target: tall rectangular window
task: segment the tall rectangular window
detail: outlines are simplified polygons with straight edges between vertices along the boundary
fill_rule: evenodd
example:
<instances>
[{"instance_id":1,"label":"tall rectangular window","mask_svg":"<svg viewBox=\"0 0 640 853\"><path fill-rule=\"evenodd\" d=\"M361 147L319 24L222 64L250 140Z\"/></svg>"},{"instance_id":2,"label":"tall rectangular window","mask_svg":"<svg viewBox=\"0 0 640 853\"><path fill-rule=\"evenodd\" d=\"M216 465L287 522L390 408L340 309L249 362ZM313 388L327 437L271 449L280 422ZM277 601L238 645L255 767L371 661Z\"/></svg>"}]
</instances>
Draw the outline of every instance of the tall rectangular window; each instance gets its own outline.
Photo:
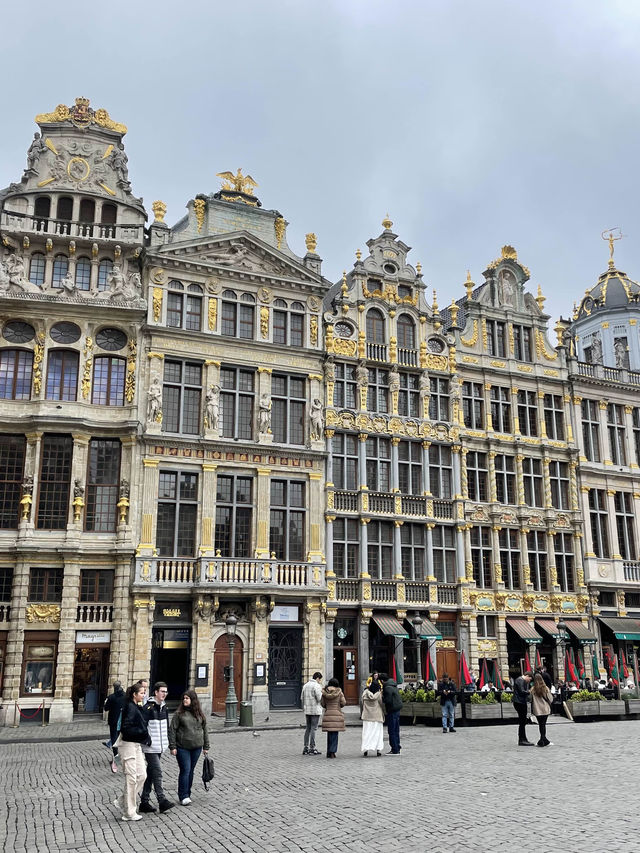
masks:
<instances>
[{"instance_id":1,"label":"tall rectangular window","mask_svg":"<svg viewBox=\"0 0 640 853\"><path fill-rule=\"evenodd\" d=\"M388 413L389 406L388 371L377 368L368 368L368 374L367 407L369 412L382 413Z\"/></svg>"},{"instance_id":2,"label":"tall rectangular window","mask_svg":"<svg viewBox=\"0 0 640 853\"><path fill-rule=\"evenodd\" d=\"M75 401L77 394L79 352L68 350L56 349L49 351L46 386L46 400Z\"/></svg>"},{"instance_id":3,"label":"tall rectangular window","mask_svg":"<svg viewBox=\"0 0 640 853\"><path fill-rule=\"evenodd\" d=\"M536 591L543 591L548 589L548 574L547 570L548 562L548 558L546 542L546 534L542 531L530 531L527 535L527 546L531 581L533 586Z\"/></svg>"},{"instance_id":4,"label":"tall rectangular window","mask_svg":"<svg viewBox=\"0 0 640 853\"><path fill-rule=\"evenodd\" d=\"M588 495L589 510L593 552L600 558L606 558L610 557L607 499L605 491L597 489L590 489Z\"/></svg>"},{"instance_id":5,"label":"tall rectangular window","mask_svg":"<svg viewBox=\"0 0 640 853\"><path fill-rule=\"evenodd\" d=\"M117 506L119 495L119 486L121 447L120 440L92 439L89 446L87 478L85 526L86 531L105 532L114 532L117 527Z\"/></svg>"},{"instance_id":6,"label":"tall rectangular window","mask_svg":"<svg viewBox=\"0 0 640 853\"><path fill-rule=\"evenodd\" d=\"M555 460L551 460L549 467L549 471L551 490L551 503L554 508L566 510L570 508L569 501L569 482L568 463Z\"/></svg>"},{"instance_id":7,"label":"tall rectangular window","mask_svg":"<svg viewBox=\"0 0 640 853\"><path fill-rule=\"evenodd\" d=\"M80 594L79 601L83 603L111 603L113 600L114 578L114 571L107 569L101 569L99 570L81 570L80 583Z\"/></svg>"},{"instance_id":8,"label":"tall rectangular window","mask_svg":"<svg viewBox=\"0 0 640 853\"><path fill-rule=\"evenodd\" d=\"M542 460L529 457L525 457L522 461L524 493L525 505L533 507L544 507L544 494L542 464Z\"/></svg>"},{"instance_id":9,"label":"tall rectangular window","mask_svg":"<svg viewBox=\"0 0 640 853\"><path fill-rule=\"evenodd\" d=\"M596 400L583 399L581 404L582 428L584 451L587 460L597 462L601 462L600 443L600 427L598 410L600 406Z\"/></svg>"},{"instance_id":10,"label":"tall rectangular window","mask_svg":"<svg viewBox=\"0 0 640 853\"><path fill-rule=\"evenodd\" d=\"M614 501L619 552L623 559L635 561L637 556L635 537L635 525L632 493L617 491L614 496Z\"/></svg>"},{"instance_id":11,"label":"tall rectangular window","mask_svg":"<svg viewBox=\"0 0 640 853\"><path fill-rule=\"evenodd\" d=\"M69 493L71 481L71 470L73 450L73 440L71 436L63 435L46 434L42 439L40 475L37 518L36 525L37 529L60 530L66 529L68 517Z\"/></svg>"},{"instance_id":12,"label":"tall rectangular window","mask_svg":"<svg viewBox=\"0 0 640 853\"><path fill-rule=\"evenodd\" d=\"M496 629L496 615L491 615L481 614L476 617L477 631L477 636L483 639L490 638L494 638L497 636Z\"/></svg>"},{"instance_id":13,"label":"tall rectangular window","mask_svg":"<svg viewBox=\"0 0 640 853\"><path fill-rule=\"evenodd\" d=\"M545 394L543 402L544 406L545 427L548 438L563 441L565 440L564 417L564 407L562 395Z\"/></svg>"},{"instance_id":14,"label":"tall rectangular window","mask_svg":"<svg viewBox=\"0 0 640 853\"><path fill-rule=\"evenodd\" d=\"M535 391L519 390L517 395L518 403L518 416L520 431L523 435L530 436L538 436L538 411Z\"/></svg>"},{"instance_id":15,"label":"tall rectangular window","mask_svg":"<svg viewBox=\"0 0 640 853\"><path fill-rule=\"evenodd\" d=\"M625 443L625 417L624 406L619 404L608 404L607 409L608 428L611 457L612 464L625 466L627 464Z\"/></svg>"},{"instance_id":16,"label":"tall rectangular window","mask_svg":"<svg viewBox=\"0 0 640 853\"><path fill-rule=\"evenodd\" d=\"M358 578L360 573L359 560L359 520L339 518L333 522L333 569L338 578Z\"/></svg>"},{"instance_id":17,"label":"tall rectangular window","mask_svg":"<svg viewBox=\"0 0 640 853\"><path fill-rule=\"evenodd\" d=\"M118 357L100 356L94 359L92 394L92 403L96 405L105 405L120 406L124 405L124 401L126 366L126 360Z\"/></svg>"},{"instance_id":18,"label":"tall rectangular window","mask_svg":"<svg viewBox=\"0 0 640 853\"><path fill-rule=\"evenodd\" d=\"M407 580L422 581L426 575L426 538L424 525L405 523L401 528L401 568L403 577Z\"/></svg>"},{"instance_id":19,"label":"tall rectangular window","mask_svg":"<svg viewBox=\"0 0 640 853\"><path fill-rule=\"evenodd\" d=\"M162 428L163 432L189 434L196 435L201 433L201 419L200 415L202 387L202 365L195 362L164 360L163 409Z\"/></svg>"},{"instance_id":20,"label":"tall rectangular window","mask_svg":"<svg viewBox=\"0 0 640 853\"><path fill-rule=\"evenodd\" d=\"M558 581L562 592L575 592L574 569L574 555L572 538L571 534L565 533L557 533L554 538L556 566Z\"/></svg>"},{"instance_id":21,"label":"tall rectangular window","mask_svg":"<svg viewBox=\"0 0 640 853\"><path fill-rule=\"evenodd\" d=\"M451 448L448 446L433 444L429 447L429 475L430 491L434 497L450 499L452 496L452 486L453 474Z\"/></svg>"},{"instance_id":22,"label":"tall rectangular window","mask_svg":"<svg viewBox=\"0 0 640 853\"><path fill-rule=\"evenodd\" d=\"M511 392L509 388L497 386L491 387L491 410L493 431L506 434L511 433L512 429L511 406Z\"/></svg>"},{"instance_id":23,"label":"tall rectangular window","mask_svg":"<svg viewBox=\"0 0 640 853\"><path fill-rule=\"evenodd\" d=\"M462 406L464 425L470 429L479 430L484 429L484 396L482 383L464 381L462 387Z\"/></svg>"},{"instance_id":24,"label":"tall rectangular window","mask_svg":"<svg viewBox=\"0 0 640 853\"><path fill-rule=\"evenodd\" d=\"M516 504L516 488L515 465L514 457L510 455L496 454L495 461L496 493L498 503L509 504Z\"/></svg>"},{"instance_id":25,"label":"tall rectangular window","mask_svg":"<svg viewBox=\"0 0 640 853\"><path fill-rule=\"evenodd\" d=\"M63 569L59 568L30 568L29 580L28 602L61 602L62 598L63 578Z\"/></svg>"},{"instance_id":26,"label":"tall rectangular window","mask_svg":"<svg viewBox=\"0 0 640 853\"><path fill-rule=\"evenodd\" d=\"M636 464L640 465L640 408L634 407L632 411L633 439L635 455L635 460Z\"/></svg>"},{"instance_id":27,"label":"tall rectangular window","mask_svg":"<svg viewBox=\"0 0 640 853\"><path fill-rule=\"evenodd\" d=\"M13 567L0 567L0 602L11 602L13 576Z\"/></svg>"},{"instance_id":28,"label":"tall rectangular window","mask_svg":"<svg viewBox=\"0 0 640 853\"><path fill-rule=\"evenodd\" d=\"M490 527L484 526L475 526L470 529L471 557L473 568L473 575L477 588L492 588L492 554L491 531Z\"/></svg>"},{"instance_id":29,"label":"tall rectangular window","mask_svg":"<svg viewBox=\"0 0 640 853\"><path fill-rule=\"evenodd\" d=\"M519 530L504 528L499 531L499 541L500 559L503 581L507 589L519 589L521 586L520 567L520 555Z\"/></svg>"},{"instance_id":30,"label":"tall rectangular window","mask_svg":"<svg viewBox=\"0 0 640 853\"><path fill-rule=\"evenodd\" d=\"M336 488L343 490L357 490L359 486L358 469L358 437L352 434L336 433L332 440L332 451L333 481Z\"/></svg>"},{"instance_id":31,"label":"tall rectangular window","mask_svg":"<svg viewBox=\"0 0 640 853\"><path fill-rule=\"evenodd\" d=\"M251 556L252 508L252 478L248 476L217 474L216 501L215 548L220 550L222 557L239 558L247 558Z\"/></svg>"},{"instance_id":32,"label":"tall rectangular window","mask_svg":"<svg viewBox=\"0 0 640 853\"><path fill-rule=\"evenodd\" d=\"M237 294L230 290L226 290L222 292L221 313L221 334L246 339L254 339L255 307L255 297L251 294L246 293L241 295L241 302L246 304L237 304Z\"/></svg>"},{"instance_id":33,"label":"tall rectangular window","mask_svg":"<svg viewBox=\"0 0 640 853\"><path fill-rule=\"evenodd\" d=\"M255 394L254 389L255 373L251 370L222 366L220 373L220 381L221 433L223 437L235 439L251 439L253 435L254 407Z\"/></svg>"},{"instance_id":34,"label":"tall rectangular window","mask_svg":"<svg viewBox=\"0 0 640 853\"><path fill-rule=\"evenodd\" d=\"M304 445L304 423L306 403L306 383L304 378L290 375L274 374L272 378L272 428L274 441L278 443Z\"/></svg>"},{"instance_id":35,"label":"tall rectangular window","mask_svg":"<svg viewBox=\"0 0 640 853\"><path fill-rule=\"evenodd\" d=\"M32 384L33 353L25 350L15 349L1 349L0 354L0 399L30 399Z\"/></svg>"},{"instance_id":36,"label":"tall rectangular window","mask_svg":"<svg viewBox=\"0 0 640 853\"><path fill-rule=\"evenodd\" d=\"M23 435L0 435L0 529L17 529L19 521L21 492L23 479L26 448L26 440Z\"/></svg>"},{"instance_id":37,"label":"tall rectangular window","mask_svg":"<svg viewBox=\"0 0 640 853\"><path fill-rule=\"evenodd\" d=\"M514 356L517 360L531 362L532 358L532 354L531 341L532 331L530 327L513 324L514 344Z\"/></svg>"},{"instance_id":38,"label":"tall rectangular window","mask_svg":"<svg viewBox=\"0 0 640 853\"><path fill-rule=\"evenodd\" d=\"M169 471L160 471L159 476L156 546L160 557L194 557L196 550L196 532L198 501L198 475L194 473Z\"/></svg>"},{"instance_id":39,"label":"tall rectangular window","mask_svg":"<svg viewBox=\"0 0 640 853\"><path fill-rule=\"evenodd\" d=\"M271 501L270 518L270 551L275 553L277 559L287 561L299 562L305 560L305 520L306 514L305 485L304 481L286 480L272 480L270 490Z\"/></svg>"},{"instance_id":40,"label":"tall rectangular window","mask_svg":"<svg viewBox=\"0 0 640 853\"><path fill-rule=\"evenodd\" d=\"M455 535L455 528L436 524L433 529L432 533L433 549L433 561L434 575L439 582L448 583L454 583L456 580L456 558Z\"/></svg>"},{"instance_id":41,"label":"tall rectangular window","mask_svg":"<svg viewBox=\"0 0 640 853\"><path fill-rule=\"evenodd\" d=\"M449 421L450 416L449 411L449 383L448 379L434 377L430 377L429 419L433 421Z\"/></svg>"},{"instance_id":42,"label":"tall rectangular window","mask_svg":"<svg viewBox=\"0 0 640 853\"><path fill-rule=\"evenodd\" d=\"M389 439L380 437L369 436L366 441L366 483L369 490L379 492L391 492L391 445Z\"/></svg>"},{"instance_id":43,"label":"tall rectangular window","mask_svg":"<svg viewBox=\"0 0 640 853\"><path fill-rule=\"evenodd\" d=\"M505 323L501 321L491 320L486 320L488 350L490 355L496 356L504 358L506 356L505 337Z\"/></svg>"},{"instance_id":44,"label":"tall rectangular window","mask_svg":"<svg viewBox=\"0 0 640 853\"><path fill-rule=\"evenodd\" d=\"M400 374L400 387L398 401L398 411L400 415L414 417L420 417L420 401L419 378L417 374L402 372Z\"/></svg>"},{"instance_id":45,"label":"tall rectangular window","mask_svg":"<svg viewBox=\"0 0 640 853\"><path fill-rule=\"evenodd\" d=\"M487 457L486 453L473 451L468 451L466 458L468 496L471 501L487 502L489 493L488 490L488 476Z\"/></svg>"},{"instance_id":46,"label":"tall rectangular window","mask_svg":"<svg viewBox=\"0 0 640 853\"><path fill-rule=\"evenodd\" d=\"M367 549L368 571L373 579L391 579L395 573L393 569L393 523L385 521L371 521L367 526Z\"/></svg>"},{"instance_id":47,"label":"tall rectangular window","mask_svg":"<svg viewBox=\"0 0 640 853\"><path fill-rule=\"evenodd\" d=\"M422 448L420 442L401 440L398 446L398 473L399 479L398 486L402 494L409 495L422 495L423 491Z\"/></svg>"},{"instance_id":48,"label":"tall rectangular window","mask_svg":"<svg viewBox=\"0 0 640 853\"><path fill-rule=\"evenodd\" d=\"M335 408L359 409L359 397L355 373L356 369L354 365L343 363L335 363L334 402Z\"/></svg>"}]
</instances>

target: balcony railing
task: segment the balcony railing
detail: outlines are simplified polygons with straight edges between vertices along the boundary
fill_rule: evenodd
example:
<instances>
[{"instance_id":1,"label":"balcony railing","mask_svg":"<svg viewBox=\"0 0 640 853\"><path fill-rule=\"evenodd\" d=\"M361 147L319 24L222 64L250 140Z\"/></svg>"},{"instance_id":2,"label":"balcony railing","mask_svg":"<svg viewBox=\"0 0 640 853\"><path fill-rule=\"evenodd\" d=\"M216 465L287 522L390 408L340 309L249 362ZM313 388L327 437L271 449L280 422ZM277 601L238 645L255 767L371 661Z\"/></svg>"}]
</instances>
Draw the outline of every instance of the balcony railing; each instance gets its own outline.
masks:
<instances>
[{"instance_id":1,"label":"balcony railing","mask_svg":"<svg viewBox=\"0 0 640 853\"><path fill-rule=\"evenodd\" d=\"M85 624L110 623L113 621L113 604L78 604L77 609L76 622Z\"/></svg>"},{"instance_id":2,"label":"balcony railing","mask_svg":"<svg viewBox=\"0 0 640 853\"><path fill-rule=\"evenodd\" d=\"M418 363L418 353L416 349L398 348L397 352L398 354L398 364L405 366L417 367Z\"/></svg>"},{"instance_id":3,"label":"balcony railing","mask_svg":"<svg viewBox=\"0 0 640 853\"><path fill-rule=\"evenodd\" d=\"M433 500L433 517L435 518L444 520L453 518L453 502L448 500Z\"/></svg>"},{"instance_id":4,"label":"balcony railing","mask_svg":"<svg viewBox=\"0 0 640 853\"><path fill-rule=\"evenodd\" d=\"M391 494L385 493L369 492L369 511L373 513L381 513L387 515L394 515L394 496Z\"/></svg>"},{"instance_id":5,"label":"balcony railing","mask_svg":"<svg viewBox=\"0 0 640 853\"><path fill-rule=\"evenodd\" d=\"M405 589L406 601L412 603L428 603L430 599L429 596L429 587L427 583L413 582L405 582Z\"/></svg>"},{"instance_id":6,"label":"balcony railing","mask_svg":"<svg viewBox=\"0 0 640 853\"><path fill-rule=\"evenodd\" d=\"M325 566L320 564L288 562L269 559L240 560L203 557L189 560L185 559L145 558L136 558L135 584L171 585L178 586L215 585L225 587L261 587L268 585L286 589L325 588Z\"/></svg>"},{"instance_id":7,"label":"balcony railing","mask_svg":"<svg viewBox=\"0 0 640 853\"><path fill-rule=\"evenodd\" d=\"M396 589L397 589L395 581L386 582L382 581L372 581L371 586L371 597L373 602L384 602L395 603L397 594Z\"/></svg>"},{"instance_id":8,"label":"balcony railing","mask_svg":"<svg viewBox=\"0 0 640 853\"><path fill-rule=\"evenodd\" d=\"M358 512L358 497L359 493L355 491L336 491L334 494L334 506L336 511L347 512Z\"/></svg>"},{"instance_id":9,"label":"balcony railing","mask_svg":"<svg viewBox=\"0 0 640 853\"><path fill-rule=\"evenodd\" d=\"M9 603L0 604L0 623L4 623L9 622L10 618L11 607Z\"/></svg>"},{"instance_id":10,"label":"balcony railing","mask_svg":"<svg viewBox=\"0 0 640 853\"><path fill-rule=\"evenodd\" d=\"M438 604L447 605L457 605L457 586L454 584L437 584L437 598Z\"/></svg>"},{"instance_id":11,"label":"balcony railing","mask_svg":"<svg viewBox=\"0 0 640 853\"><path fill-rule=\"evenodd\" d=\"M426 497L416 496L401 496L402 511L402 515L409 516L426 517L427 511L427 501Z\"/></svg>"},{"instance_id":12,"label":"balcony railing","mask_svg":"<svg viewBox=\"0 0 640 853\"><path fill-rule=\"evenodd\" d=\"M1 220L2 226L6 228L26 232L40 233L55 236L119 241L127 243L141 243L143 239L143 226L134 224L112 224L83 222L41 217L15 211L3 210Z\"/></svg>"},{"instance_id":13,"label":"balcony railing","mask_svg":"<svg viewBox=\"0 0 640 853\"><path fill-rule=\"evenodd\" d=\"M367 358L374 361L387 362L387 347L385 344L367 343Z\"/></svg>"},{"instance_id":14,"label":"balcony railing","mask_svg":"<svg viewBox=\"0 0 640 853\"><path fill-rule=\"evenodd\" d=\"M356 580L340 580L336 582L336 598L340 601L359 601L360 582Z\"/></svg>"},{"instance_id":15,"label":"balcony railing","mask_svg":"<svg viewBox=\"0 0 640 853\"><path fill-rule=\"evenodd\" d=\"M625 561L623 564L624 581L635 582L640 582L640 562L636 561Z\"/></svg>"},{"instance_id":16,"label":"balcony railing","mask_svg":"<svg viewBox=\"0 0 640 853\"><path fill-rule=\"evenodd\" d=\"M640 372L636 371L632 371L624 368L611 367L589 362L578 362L578 371L579 375L592 378L604 379L620 383L627 383L635 385L640 385Z\"/></svg>"},{"instance_id":17,"label":"balcony railing","mask_svg":"<svg viewBox=\"0 0 640 853\"><path fill-rule=\"evenodd\" d=\"M387 516L404 516L410 518L434 518L440 520L450 520L454 518L454 504L452 500L444 499L433 499L426 496L414 495L402 495L398 493L365 492L337 490L333 493L333 511L342 512L373 514L381 514Z\"/></svg>"}]
</instances>

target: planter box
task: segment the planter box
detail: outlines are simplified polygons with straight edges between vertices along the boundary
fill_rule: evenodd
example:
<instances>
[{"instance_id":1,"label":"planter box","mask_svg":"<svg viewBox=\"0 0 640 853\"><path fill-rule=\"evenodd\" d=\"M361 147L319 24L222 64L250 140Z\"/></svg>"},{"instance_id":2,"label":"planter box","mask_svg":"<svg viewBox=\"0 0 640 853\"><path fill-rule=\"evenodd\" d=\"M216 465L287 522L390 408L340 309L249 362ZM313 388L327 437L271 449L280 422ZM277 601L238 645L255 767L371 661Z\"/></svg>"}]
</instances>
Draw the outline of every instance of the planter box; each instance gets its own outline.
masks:
<instances>
[{"instance_id":1,"label":"planter box","mask_svg":"<svg viewBox=\"0 0 640 853\"><path fill-rule=\"evenodd\" d=\"M579 702L575 702L571 701L567 702L569 708L573 717L595 716L599 716L600 712L599 706L602 704L596 700L589 700L591 701Z\"/></svg>"},{"instance_id":2,"label":"planter box","mask_svg":"<svg viewBox=\"0 0 640 853\"><path fill-rule=\"evenodd\" d=\"M625 703L626 707L626 713L631 715L636 714L640 714L640 699L630 699Z\"/></svg>"},{"instance_id":3,"label":"planter box","mask_svg":"<svg viewBox=\"0 0 640 853\"><path fill-rule=\"evenodd\" d=\"M432 719L441 716L441 706L437 703L432 702L424 703L415 702L417 703L412 703L413 713L413 717L428 718Z\"/></svg>"},{"instance_id":4,"label":"planter box","mask_svg":"<svg viewBox=\"0 0 640 853\"><path fill-rule=\"evenodd\" d=\"M502 717L504 719L517 719L518 715L516 709L514 708L512 703L501 703Z\"/></svg>"},{"instance_id":5,"label":"planter box","mask_svg":"<svg viewBox=\"0 0 640 853\"><path fill-rule=\"evenodd\" d=\"M624 715L626 712L625 705L626 703L622 700L608 700L606 701L601 701L598 703L600 707L600 716L609 716Z\"/></svg>"},{"instance_id":6,"label":"planter box","mask_svg":"<svg viewBox=\"0 0 640 853\"><path fill-rule=\"evenodd\" d=\"M501 705L497 703L492 705L478 705L469 703L465 707L465 715L467 719L476 720L501 719L502 716Z\"/></svg>"},{"instance_id":7,"label":"planter box","mask_svg":"<svg viewBox=\"0 0 640 853\"><path fill-rule=\"evenodd\" d=\"M414 716L413 712L413 708L415 703L404 703L400 711L400 717L412 717Z\"/></svg>"}]
</instances>

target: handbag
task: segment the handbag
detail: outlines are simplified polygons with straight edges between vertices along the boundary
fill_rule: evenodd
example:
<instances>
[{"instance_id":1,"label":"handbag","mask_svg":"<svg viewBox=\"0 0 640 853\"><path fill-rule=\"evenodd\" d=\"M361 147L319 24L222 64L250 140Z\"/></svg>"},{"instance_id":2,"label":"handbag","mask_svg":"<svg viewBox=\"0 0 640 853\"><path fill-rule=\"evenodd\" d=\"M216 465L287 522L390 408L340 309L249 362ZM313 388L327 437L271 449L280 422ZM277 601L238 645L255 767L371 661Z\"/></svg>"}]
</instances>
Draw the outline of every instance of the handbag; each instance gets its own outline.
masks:
<instances>
[{"instance_id":1,"label":"handbag","mask_svg":"<svg viewBox=\"0 0 640 853\"><path fill-rule=\"evenodd\" d=\"M209 783L214 779L215 773L214 763L213 758L208 755L203 757L202 779L205 791L209 791Z\"/></svg>"}]
</instances>

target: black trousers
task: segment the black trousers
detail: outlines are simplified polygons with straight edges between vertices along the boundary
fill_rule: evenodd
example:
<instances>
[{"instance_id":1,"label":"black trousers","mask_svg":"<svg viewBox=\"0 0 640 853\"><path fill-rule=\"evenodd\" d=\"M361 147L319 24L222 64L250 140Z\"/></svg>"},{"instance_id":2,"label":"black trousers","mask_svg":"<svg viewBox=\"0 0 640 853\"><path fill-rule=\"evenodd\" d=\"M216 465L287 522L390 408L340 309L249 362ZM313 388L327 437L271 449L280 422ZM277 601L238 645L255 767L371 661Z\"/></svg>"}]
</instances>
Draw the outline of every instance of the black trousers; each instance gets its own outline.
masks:
<instances>
[{"instance_id":1,"label":"black trousers","mask_svg":"<svg viewBox=\"0 0 640 853\"><path fill-rule=\"evenodd\" d=\"M514 701L513 706L517 711L519 723L518 734L518 741L522 742L527 740L526 729L526 723L528 714L527 711L527 704Z\"/></svg>"},{"instance_id":2,"label":"black trousers","mask_svg":"<svg viewBox=\"0 0 640 853\"><path fill-rule=\"evenodd\" d=\"M538 743L546 746L549 742L546 736L546 727L547 723L548 715L542 716L537 716L540 738Z\"/></svg>"}]
</instances>

